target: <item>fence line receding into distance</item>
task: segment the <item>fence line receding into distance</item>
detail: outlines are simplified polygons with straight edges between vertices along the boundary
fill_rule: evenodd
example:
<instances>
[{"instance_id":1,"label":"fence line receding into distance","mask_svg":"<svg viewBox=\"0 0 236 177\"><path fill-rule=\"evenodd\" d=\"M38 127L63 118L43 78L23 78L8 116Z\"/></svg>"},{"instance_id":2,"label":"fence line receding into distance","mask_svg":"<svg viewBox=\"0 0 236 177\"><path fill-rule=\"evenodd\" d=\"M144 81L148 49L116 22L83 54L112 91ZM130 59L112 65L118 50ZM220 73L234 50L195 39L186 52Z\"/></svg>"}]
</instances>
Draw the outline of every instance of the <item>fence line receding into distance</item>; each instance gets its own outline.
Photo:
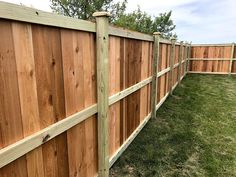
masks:
<instances>
[{"instance_id":1,"label":"fence line receding into distance","mask_svg":"<svg viewBox=\"0 0 236 177\"><path fill-rule=\"evenodd\" d=\"M107 14L101 13L97 14L96 23L66 17L8 3L0 2L0 91L0 175L10 176L15 173L20 177L29 177L37 175L41 177L53 176L57 177L74 176L92 177L97 176L108 176L109 169L142 129L151 117L155 117L155 112L164 102L188 72L204 71L197 68L203 61L190 59L189 64L187 60L192 54L192 58L206 58L206 54L203 56L195 54L199 49L186 43L162 39L159 34L149 35L131 31L107 25ZM235 72L235 55L225 55L219 54L218 57L229 58L227 67L225 65L223 70L212 70L216 72L230 72L226 68L231 68L231 73ZM212 58L216 57L208 54Z\"/></svg>"}]
</instances>

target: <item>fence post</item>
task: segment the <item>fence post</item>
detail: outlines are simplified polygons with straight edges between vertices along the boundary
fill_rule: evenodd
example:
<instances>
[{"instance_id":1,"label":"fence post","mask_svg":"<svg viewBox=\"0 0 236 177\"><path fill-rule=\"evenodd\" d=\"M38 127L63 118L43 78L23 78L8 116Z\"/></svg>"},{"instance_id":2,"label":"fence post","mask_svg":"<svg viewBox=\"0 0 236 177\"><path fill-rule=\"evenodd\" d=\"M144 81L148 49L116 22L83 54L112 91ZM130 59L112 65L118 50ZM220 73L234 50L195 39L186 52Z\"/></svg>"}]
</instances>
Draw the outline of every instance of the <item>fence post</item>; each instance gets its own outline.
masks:
<instances>
[{"instance_id":1,"label":"fence post","mask_svg":"<svg viewBox=\"0 0 236 177\"><path fill-rule=\"evenodd\" d=\"M187 62L186 66L187 64L186 68L187 66L186 71L186 75L189 71L189 60L191 56L191 43L193 42L190 42L188 46L188 53L187 58Z\"/></svg>"},{"instance_id":2,"label":"fence post","mask_svg":"<svg viewBox=\"0 0 236 177\"><path fill-rule=\"evenodd\" d=\"M109 131L108 126L109 126L108 117L108 108L109 110L108 103L108 87L109 81L108 76L109 68L108 61L109 63L108 49L109 45L108 26L109 25L108 18L110 14L106 12L96 12L92 15L97 18L96 19L96 46L97 68L97 95L98 115L97 119L98 125L98 176L101 177L108 177L109 175L109 140L108 135Z\"/></svg>"},{"instance_id":3,"label":"fence post","mask_svg":"<svg viewBox=\"0 0 236 177\"><path fill-rule=\"evenodd\" d=\"M173 88L172 90L173 86L172 84L173 82L173 70L175 55L175 44L176 40L177 39L173 38L171 40L171 47L170 62L170 67L169 80L168 85L169 83L169 92L172 96Z\"/></svg>"},{"instance_id":4,"label":"fence post","mask_svg":"<svg viewBox=\"0 0 236 177\"><path fill-rule=\"evenodd\" d=\"M180 44L179 54L178 59L179 64L178 71L178 85L180 83L181 75L182 62L183 58L183 41L181 41Z\"/></svg>"},{"instance_id":5,"label":"fence post","mask_svg":"<svg viewBox=\"0 0 236 177\"><path fill-rule=\"evenodd\" d=\"M235 43L232 43L231 55L229 69L229 75L231 75L233 66L233 62L234 54Z\"/></svg>"},{"instance_id":6,"label":"fence post","mask_svg":"<svg viewBox=\"0 0 236 177\"><path fill-rule=\"evenodd\" d=\"M187 65L188 61L187 63L188 59L187 61L188 55L188 44L189 43L185 42L185 57L184 55L185 60L184 71L184 77L186 75L187 71Z\"/></svg>"},{"instance_id":7,"label":"fence post","mask_svg":"<svg viewBox=\"0 0 236 177\"><path fill-rule=\"evenodd\" d=\"M153 59L152 76L152 84L151 97L152 113L152 118L155 118L156 116L156 108L157 96L157 92L158 86L157 88L158 82L157 74L158 72L159 54L159 47L160 37L161 33L159 32L154 32L153 35L154 39L153 52Z\"/></svg>"}]
</instances>

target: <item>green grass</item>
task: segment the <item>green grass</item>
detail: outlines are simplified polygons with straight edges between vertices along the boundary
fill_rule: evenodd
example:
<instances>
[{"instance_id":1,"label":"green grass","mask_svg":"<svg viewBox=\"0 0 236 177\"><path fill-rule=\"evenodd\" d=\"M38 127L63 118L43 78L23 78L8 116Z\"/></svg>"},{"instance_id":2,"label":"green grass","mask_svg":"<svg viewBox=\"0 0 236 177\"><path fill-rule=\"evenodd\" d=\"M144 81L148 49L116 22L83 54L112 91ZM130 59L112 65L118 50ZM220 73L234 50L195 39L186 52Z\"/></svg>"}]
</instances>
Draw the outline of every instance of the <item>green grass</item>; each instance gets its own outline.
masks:
<instances>
[{"instance_id":1,"label":"green grass","mask_svg":"<svg viewBox=\"0 0 236 177\"><path fill-rule=\"evenodd\" d=\"M116 177L120 176L125 177L201 177L236 177L236 77L205 75L188 75L176 89L172 97L171 95L157 112L157 118L151 120L113 166L110 171L110 177Z\"/></svg>"}]
</instances>

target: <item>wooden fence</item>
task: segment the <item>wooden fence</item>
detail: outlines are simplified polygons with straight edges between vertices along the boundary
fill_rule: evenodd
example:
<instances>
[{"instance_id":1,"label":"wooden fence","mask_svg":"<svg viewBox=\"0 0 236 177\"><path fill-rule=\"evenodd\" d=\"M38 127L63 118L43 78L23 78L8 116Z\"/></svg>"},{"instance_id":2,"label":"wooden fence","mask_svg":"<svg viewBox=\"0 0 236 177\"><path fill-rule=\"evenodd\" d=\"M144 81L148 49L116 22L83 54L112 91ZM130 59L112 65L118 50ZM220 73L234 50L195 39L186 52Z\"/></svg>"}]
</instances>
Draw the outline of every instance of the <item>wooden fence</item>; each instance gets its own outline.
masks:
<instances>
[{"instance_id":1,"label":"wooden fence","mask_svg":"<svg viewBox=\"0 0 236 177\"><path fill-rule=\"evenodd\" d=\"M155 111L160 107L167 97L183 78L187 70L187 60L190 47L186 44L161 39L160 34L156 33L152 36L109 26L107 13L96 13L96 23L61 16L7 3L0 2L0 136L0 176L9 177L13 176L24 177L53 177L78 176L82 177L107 176L110 168L121 154L128 146L145 125L151 117L155 117Z\"/></svg>"},{"instance_id":2,"label":"wooden fence","mask_svg":"<svg viewBox=\"0 0 236 177\"><path fill-rule=\"evenodd\" d=\"M191 46L191 55L189 66L189 73L193 73L212 74L236 74L236 56L235 47L236 47L234 43L230 44L197 44Z\"/></svg>"}]
</instances>

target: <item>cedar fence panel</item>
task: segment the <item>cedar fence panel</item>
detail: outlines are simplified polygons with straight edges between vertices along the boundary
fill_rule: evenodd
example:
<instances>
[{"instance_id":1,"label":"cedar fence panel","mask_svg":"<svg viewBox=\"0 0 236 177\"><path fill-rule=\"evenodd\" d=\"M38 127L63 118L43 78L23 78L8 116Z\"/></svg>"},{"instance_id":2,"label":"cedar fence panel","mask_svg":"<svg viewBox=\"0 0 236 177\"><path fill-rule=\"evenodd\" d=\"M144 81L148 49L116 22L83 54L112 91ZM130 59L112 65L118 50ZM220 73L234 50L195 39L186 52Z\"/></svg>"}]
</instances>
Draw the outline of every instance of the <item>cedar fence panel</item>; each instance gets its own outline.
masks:
<instances>
[{"instance_id":1,"label":"cedar fence panel","mask_svg":"<svg viewBox=\"0 0 236 177\"><path fill-rule=\"evenodd\" d=\"M232 44L211 44L207 45L207 44L203 45L199 44L200 45L192 45L191 50L191 54L189 68L189 72L192 73L196 73L217 74L234 74L236 73L235 62L235 57L236 59L235 52L235 47L234 43Z\"/></svg>"}]
</instances>

